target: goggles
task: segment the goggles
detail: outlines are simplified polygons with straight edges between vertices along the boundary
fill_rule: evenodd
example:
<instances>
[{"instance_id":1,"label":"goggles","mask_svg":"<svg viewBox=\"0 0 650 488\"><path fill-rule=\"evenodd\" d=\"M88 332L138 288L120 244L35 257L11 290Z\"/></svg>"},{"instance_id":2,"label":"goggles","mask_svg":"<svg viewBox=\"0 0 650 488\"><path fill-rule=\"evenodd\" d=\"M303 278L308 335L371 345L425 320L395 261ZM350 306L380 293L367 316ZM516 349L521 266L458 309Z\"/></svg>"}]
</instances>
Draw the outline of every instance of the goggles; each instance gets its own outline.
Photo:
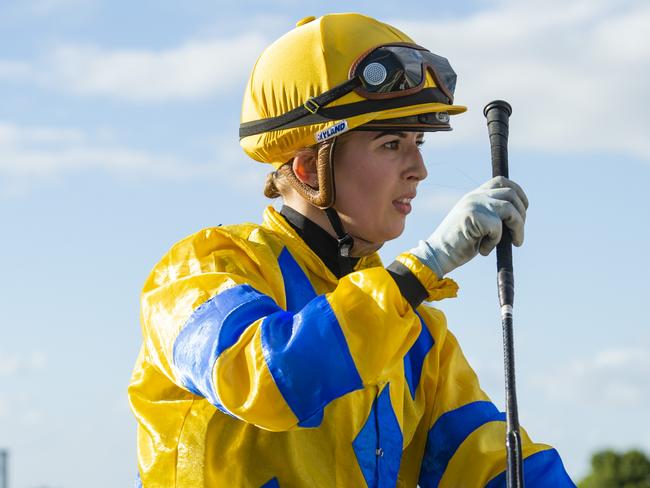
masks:
<instances>
[{"instance_id":1,"label":"goggles","mask_svg":"<svg viewBox=\"0 0 650 488\"><path fill-rule=\"evenodd\" d=\"M456 83L456 75L446 58L436 55L418 45L407 43L392 43L375 47L361 54L353 63L350 69L348 80L317 96L309 99L302 105L280 116L242 123L239 132L240 138L273 130L279 130L342 119L371 112L431 102L453 105L453 95ZM367 100L337 107L325 108L329 104L343 97L353 91ZM437 88L424 88L427 72L431 74Z\"/></svg>"},{"instance_id":2,"label":"goggles","mask_svg":"<svg viewBox=\"0 0 650 488\"><path fill-rule=\"evenodd\" d=\"M456 76L447 59L434 54L422 47L415 45L403 43L378 46L362 54L352 65L349 76L351 80L358 78L363 85L353 90L361 96L368 99L381 99L405 96L421 90L426 80L427 71L431 74L437 86L449 99L449 104L453 103L453 94L456 83Z\"/></svg>"}]
</instances>

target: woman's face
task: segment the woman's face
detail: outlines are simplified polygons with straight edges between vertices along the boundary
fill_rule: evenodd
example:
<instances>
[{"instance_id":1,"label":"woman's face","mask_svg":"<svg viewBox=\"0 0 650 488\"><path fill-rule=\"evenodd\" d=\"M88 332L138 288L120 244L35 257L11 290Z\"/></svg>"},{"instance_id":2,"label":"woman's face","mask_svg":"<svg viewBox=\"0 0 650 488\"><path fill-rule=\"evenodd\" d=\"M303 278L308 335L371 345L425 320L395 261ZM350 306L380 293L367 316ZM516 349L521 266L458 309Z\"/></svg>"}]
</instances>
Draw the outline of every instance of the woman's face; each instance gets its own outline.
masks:
<instances>
[{"instance_id":1,"label":"woman's face","mask_svg":"<svg viewBox=\"0 0 650 488\"><path fill-rule=\"evenodd\" d=\"M415 197L418 183L426 177L427 173L420 150L423 140L423 132L374 131L357 131L346 134L337 141L334 151L334 161L336 192L336 200L335 207L339 214L347 231L352 235L374 244L380 245L401 235L404 229L406 217L411 210L411 200Z\"/></svg>"}]
</instances>

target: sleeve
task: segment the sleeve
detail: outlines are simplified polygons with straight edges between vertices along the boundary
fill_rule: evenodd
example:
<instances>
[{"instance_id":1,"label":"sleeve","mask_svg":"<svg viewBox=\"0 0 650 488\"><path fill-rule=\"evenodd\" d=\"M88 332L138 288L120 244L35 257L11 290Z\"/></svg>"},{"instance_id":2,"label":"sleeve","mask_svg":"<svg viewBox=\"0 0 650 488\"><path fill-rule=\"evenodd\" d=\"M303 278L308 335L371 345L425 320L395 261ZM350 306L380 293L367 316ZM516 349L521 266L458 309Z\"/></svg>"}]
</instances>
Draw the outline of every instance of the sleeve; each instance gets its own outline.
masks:
<instances>
[{"instance_id":1,"label":"sleeve","mask_svg":"<svg viewBox=\"0 0 650 488\"><path fill-rule=\"evenodd\" d=\"M340 280L335 290L324 295L317 295L309 281L286 248L277 255L268 247L239 238L222 228L206 230L177 244L153 270L143 290L141 309L143 334L149 360L177 385L206 399L223 412L265 429L279 431L320 425L325 405L349 392L384 381L393 367L401 360L418 337L421 327L420 321L387 271L379 267L354 272Z\"/></svg>"},{"instance_id":2,"label":"sleeve","mask_svg":"<svg viewBox=\"0 0 650 488\"><path fill-rule=\"evenodd\" d=\"M480 388L477 377L465 358L454 336L445 327L442 340L436 341L440 348L437 365L429 365L428 378L429 386L435 393L431 402L431 411L425 450L420 472L419 483L420 488L466 486L496 488L506 486L505 472L506 460L505 440L506 434L505 413L499 411ZM548 445L533 443L524 429L520 427L525 483L526 487L575 487L565 470L558 452ZM429 314L442 314L438 311L429 309Z\"/></svg>"}]
</instances>

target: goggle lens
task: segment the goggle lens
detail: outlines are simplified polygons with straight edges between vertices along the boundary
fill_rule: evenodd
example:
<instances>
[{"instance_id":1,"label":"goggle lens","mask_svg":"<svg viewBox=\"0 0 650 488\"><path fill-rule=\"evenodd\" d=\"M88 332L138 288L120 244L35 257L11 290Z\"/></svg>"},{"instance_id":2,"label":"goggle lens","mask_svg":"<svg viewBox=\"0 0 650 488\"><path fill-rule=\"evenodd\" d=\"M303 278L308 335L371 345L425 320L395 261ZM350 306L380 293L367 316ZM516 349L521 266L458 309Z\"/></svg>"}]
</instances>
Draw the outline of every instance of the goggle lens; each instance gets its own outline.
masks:
<instances>
[{"instance_id":1,"label":"goggle lens","mask_svg":"<svg viewBox=\"0 0 650 488\"><path fill-rule=\"evenodd\" d=\"M421 87L425 80L425 69L431 69L437 84L444 85L439 87L442 91L447 92L453 97L456 83L456 75L446 58L434 54L422 48L406 46L380 46L366 55L355 65L352 75L360 78L365 92L372 94L380 94L397 93Z\"/></svg>"}]
</instances>

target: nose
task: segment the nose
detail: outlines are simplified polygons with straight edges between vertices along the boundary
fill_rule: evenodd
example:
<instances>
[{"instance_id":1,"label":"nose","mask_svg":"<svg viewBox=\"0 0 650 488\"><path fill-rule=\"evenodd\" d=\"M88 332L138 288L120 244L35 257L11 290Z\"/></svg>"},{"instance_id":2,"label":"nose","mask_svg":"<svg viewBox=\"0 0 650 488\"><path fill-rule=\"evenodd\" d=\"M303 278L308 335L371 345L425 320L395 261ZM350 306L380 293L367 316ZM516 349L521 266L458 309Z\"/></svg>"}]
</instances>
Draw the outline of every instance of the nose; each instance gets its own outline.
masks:
<instances>
[{"instance_id":1,"label":"nose","mask_svg":"<svg viewBox=\"0 0 650 488\"><path fill-rule=\"evenodd\" d=\"M409 158L409 164L405 175L408 180L414 180L418 182L424 180L428 174L420 149L416 147L414 151Z\"/></svg>"}]
</instances>

